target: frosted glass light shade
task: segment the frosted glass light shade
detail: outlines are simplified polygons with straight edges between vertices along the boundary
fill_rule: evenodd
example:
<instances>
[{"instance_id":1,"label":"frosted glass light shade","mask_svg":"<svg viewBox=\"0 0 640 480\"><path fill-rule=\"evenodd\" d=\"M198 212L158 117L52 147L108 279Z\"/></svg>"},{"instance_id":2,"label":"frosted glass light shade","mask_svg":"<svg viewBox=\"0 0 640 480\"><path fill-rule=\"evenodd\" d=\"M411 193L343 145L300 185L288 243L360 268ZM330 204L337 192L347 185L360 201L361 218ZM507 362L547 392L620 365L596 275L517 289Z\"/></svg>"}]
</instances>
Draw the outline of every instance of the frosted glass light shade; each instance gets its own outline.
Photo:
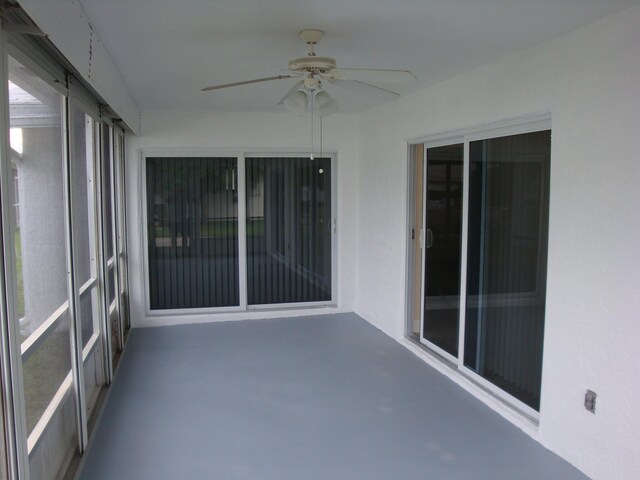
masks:
<instances>
[{"instance_id":1,"label":"frosted glass light shade","mask_svg":"<svg viewBox=\"0 0 640 480\"><path fill-rule=\"evenodd\" d=\"M317 106L317 110L320 116L325 116L330 115L334 113L338 110L338 104L325 90L321 90L315 94L315 101Z\"/></svg>"},{"instance_id":2,"label":"frosted glass light shade","mask_svg":"<svg viewBox=\"0 0 640 480\"><path fill-rule=\"evenodd\" d=\"M298 90L284 99L283 103L285 107L288 111L297 115L302 116L306 113L308 101L308 94L303 90Z\"/></svg>"}]
</instances>

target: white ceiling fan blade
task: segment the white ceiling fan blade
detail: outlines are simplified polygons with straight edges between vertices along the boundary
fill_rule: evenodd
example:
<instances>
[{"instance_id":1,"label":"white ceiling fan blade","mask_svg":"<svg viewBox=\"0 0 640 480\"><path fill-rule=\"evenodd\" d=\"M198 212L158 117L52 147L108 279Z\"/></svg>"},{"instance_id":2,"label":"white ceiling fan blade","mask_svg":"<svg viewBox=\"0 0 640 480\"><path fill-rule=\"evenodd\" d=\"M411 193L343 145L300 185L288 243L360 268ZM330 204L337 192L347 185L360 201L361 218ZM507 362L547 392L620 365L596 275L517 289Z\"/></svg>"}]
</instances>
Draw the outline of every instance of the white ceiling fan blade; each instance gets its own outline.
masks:
<instances>
[{"instance_id":1,"label":"white ceiling fan blade","mask_svg":"<svg viewBox=\"0 0 640 480\"><path fill-rule=\"evenodd\" d=\"M413 73L407 70L381 69L338 68L328 72L328 76L333 78L340 79L358 80L364 82L398 83L405 84L414 82L417 78Z\"/></svg>"},{"instance_id":2,"label":"white ceiling fan blade","mask_svg":"<svg viewBox=\"0 0 640 480\"><path fill-rule=\"evenodd\" d=\"M281 99L277 104L278 105L283 105L285 100L295 93L298 90L303 87L303 82L297 82L297 83L293 85Z\"/></svg>"},{"instance_id":3,"label":"white ceiling fan blade","mask_svg":"<svg viewBox=\"0 0 640 480\"><path fill-rule=\"evenodd\" d=\"M356 80L349 80L333 79L329 82L338 86L342 86L358 92L375 96L382 100L390 100L398 98L400 94L368 83Z\"/></svg>"},{"instance_id":4,"label":"white ceiling fan blade","mask_svg":"<svg viewBox=\"0 0 640 480\"><path fill-rule=\"evenodd\" d=\"M220 89L232 87L258 83L289 78L293 78L293 75L278 75L276 76L266 77L245 81L216 85L203 88L201 91L204 92Z\"/></svg>"}]
</instances>

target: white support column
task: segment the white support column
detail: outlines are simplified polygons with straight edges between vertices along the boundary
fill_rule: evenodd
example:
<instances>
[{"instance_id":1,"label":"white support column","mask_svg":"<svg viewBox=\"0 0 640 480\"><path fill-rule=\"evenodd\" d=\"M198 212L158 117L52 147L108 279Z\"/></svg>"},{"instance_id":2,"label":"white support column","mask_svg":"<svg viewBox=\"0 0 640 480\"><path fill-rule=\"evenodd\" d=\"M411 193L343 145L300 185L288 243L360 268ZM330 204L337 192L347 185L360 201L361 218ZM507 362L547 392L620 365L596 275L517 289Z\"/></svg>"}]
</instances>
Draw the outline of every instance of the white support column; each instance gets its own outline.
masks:
<instances>
[{"instance_id":1,"label":"white support column","mask_svg":"<svg viewBox=\"0 0 640 480\"><path fill-rule=\"evenodd\" d=\"M465 139L464 143L463 166L463 188L462 211L461 263L460 284L460 297L458 348L458 368L462 368L464 364L465 330L466 307L467 291L468 235L468 222L469 214L468 210L469 194L470 163L469 148L469 141Z\"/></svg>"},{"instance_id":2,"label":"white support column","mask_svg":"<svg viewBox=\"0 0 640 480\"><path fill-rule=\"evenodd\" d=\"M247 215L246 192L246 163L244 154L238 154L237 159L238 177L237 181L238 191L238 242L239 282L240 300L239 307L246 308L248 300L247 289L247 240L246 235Z\"/></svg>"},{"instance_id":3,"label":"white support column","mask_svg":"<svg viewBox=\"0 0 640 480\"><path fill-rule=\"evenodd\" d=\"M108 274L106 248L106 242L104 241L105 231L105 224L104 209L105 192L103 192L104 179L103 178L103 162L108 161L105 157L104 153L103 126L101 120L98 124L98 131L95 137L98 144L94 150L97 156L94 164L96 192L95 198L97 199L97 226L99 249L99 258L97 263L98 269L98 286L102 285L100 298L102 307L100 310L102 313L102 338L104 347L104 361L105 383L109 386L113 377L113 364L112 360L113 348L110 327L108 290L107 292Z\"/></svg>"},{"instance_id":4,"label":"white support column","mask_svg":"<svg viewBox=\"0 0 640 480\"><path fill-rule=\"evenodd\" d=\"M65 133L64 138L66 139L64 153L65 163L64 190L66 202L65 214L67 259L68 289L70 293L70 316L71 320L70 337L72 353L72 367L74 392L76 400L76 419L79 453L84 453L88 440L88 428L87 423L83 357L82 350L82 328L77 316L77 312L80 301L76 288L73 272L73 235L74 229L72 220L73 216L73 197L71 189L73 174L73 164L72 160L74 153L73 140L73 123L71 117L71 110L72 101L70 94L65 105ZM73 81L69 75L68 82L71 89Z\"/></svg>"}]
</instances>

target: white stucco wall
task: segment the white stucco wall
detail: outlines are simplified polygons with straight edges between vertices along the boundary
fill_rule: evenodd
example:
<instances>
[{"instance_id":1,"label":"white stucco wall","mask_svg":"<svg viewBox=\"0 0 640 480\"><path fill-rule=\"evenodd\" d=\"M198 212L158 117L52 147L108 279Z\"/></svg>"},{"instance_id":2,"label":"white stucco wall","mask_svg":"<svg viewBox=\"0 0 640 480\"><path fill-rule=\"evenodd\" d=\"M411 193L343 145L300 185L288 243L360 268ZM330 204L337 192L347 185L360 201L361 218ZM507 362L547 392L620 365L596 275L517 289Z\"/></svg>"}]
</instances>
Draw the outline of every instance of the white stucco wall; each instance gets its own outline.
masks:
<instances>
[{"instance_id":1,"label":"white stucco wall","mask_svg":"<svg viewBox=\"0 0 640 480\"><path fill-rule=\"evenodd\" d=\"M338 289L337 308L281 311L245 312L210 315L203 314L154 317L145 317L143 265L143 212L140 151L145 148L202 149L232 149L251 152L263 150L308 152L310 143L310 126L308 118L302 118L286 113L246 113L228 114L181 112L147 112L142 115L143 134L139 137L131 135L127 138L127 200L130 291L133 326L145 326L293 315L316 314L321 312L354 311L355 267L355 246L356 204L355 176L357 164L357 117L350 115L334 115L325 119L323 123L323 152L337 152L338 210L337 222L338 238Z\"/></svg>"},{"instance_id":2,"label":"white stucco wall","mask_svg":"<svg viewBox=\"0 0 640 480\"><path fill-rule=\"evenodd\" d=\"M552 117L552 139L548 285L540 428L529 433L595 479L628 480L640 476L640 384L639 380L640 310L640 211L640 7L633 7L529 50L508 57L418 93L368 111L360 117L358 183L356 312L399 341L404 335L407 139L447 130L458 129L549 110ZM597 414L587 413L582 404L587 387L598 393ZM487 396L484 401L500 410Z\"/></svg>"}]
</instances>

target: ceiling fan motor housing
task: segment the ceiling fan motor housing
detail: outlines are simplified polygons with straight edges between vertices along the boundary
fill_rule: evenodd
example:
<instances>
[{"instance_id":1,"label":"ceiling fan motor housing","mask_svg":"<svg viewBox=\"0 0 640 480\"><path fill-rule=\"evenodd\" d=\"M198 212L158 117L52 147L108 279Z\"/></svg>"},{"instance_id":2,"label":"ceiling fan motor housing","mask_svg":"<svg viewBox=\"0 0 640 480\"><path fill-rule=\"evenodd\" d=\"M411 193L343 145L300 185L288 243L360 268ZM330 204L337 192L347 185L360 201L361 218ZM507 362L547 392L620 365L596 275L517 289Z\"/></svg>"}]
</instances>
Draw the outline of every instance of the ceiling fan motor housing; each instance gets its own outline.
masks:
<instances>
[{"instance_id":1,"label":"ceiling fan motor housing","mask_svg":"<svg viewBox=\"0 0 640 480\"><path fill-rule=\"evenodd\" d=\"M291 60L288 65L289 70L298 72L315 74L328 72L336 68L336 60L330 57L307 56Z\"/></svg>"}]
</instances>

